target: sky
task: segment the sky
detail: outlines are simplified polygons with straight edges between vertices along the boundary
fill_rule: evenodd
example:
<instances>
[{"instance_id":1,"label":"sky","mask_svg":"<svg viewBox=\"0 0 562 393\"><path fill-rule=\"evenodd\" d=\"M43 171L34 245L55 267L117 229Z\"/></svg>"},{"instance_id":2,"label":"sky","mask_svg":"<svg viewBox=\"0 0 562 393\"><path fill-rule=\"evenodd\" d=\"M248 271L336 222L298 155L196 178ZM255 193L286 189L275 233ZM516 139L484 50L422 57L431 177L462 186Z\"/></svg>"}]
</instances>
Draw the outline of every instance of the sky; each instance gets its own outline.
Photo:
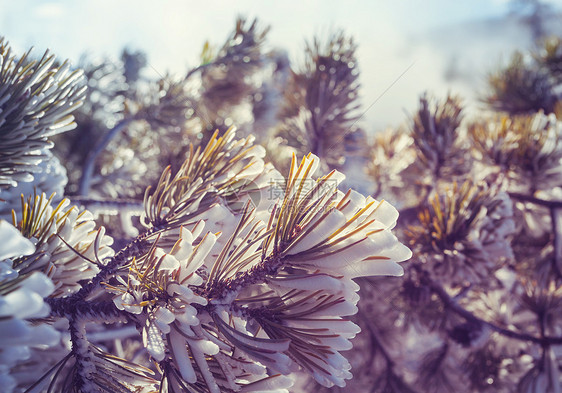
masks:
<instances>
[{"instance_id":1,"label":"sky","mask_svg":"<svg viewBox=\"0 0 562 393\"><path fill-rule=\"evenodd\" d=\"M406 113L414 110L420 93L427 90L441 96L451 90L471 97L485 77L485 73L517 46L519 39L510 39L510 33L497 34L489 41L485 35L477 44L467 41L473 34L457 26L469 26L474 21L500 18L509 11L509 2L505 0L477 0L451 1L447 0L405 1L376 0L368 1L301 0L267 1L246 0L236 1L192 1L98 0L92 1L52 0L42 1L22 0L16 1L0 0L0 35L4 35L16 50L23 51L33 45L39 54L48 47L61 58L70 58L75 64L84 52L92 57L108 56L117 58L123 47L144 50L148 55L148 62L154 73L183 73L188 67L197 65L197 60L205 40L220 46L233 28L236 16L257 17L263 26L272 26L268 38L269 48L284 48L295 62L301 61L305 41L317 35L324 36L336 29L342 29L353 36L359 47L357 55L361 74L364 129L371 131L398 124L406 118ZM476 86L443 80L443 75L452 58L476 75ZM447 39L450 31L459 34L459 41ZM471 49L465 55L462 46ZM513 45L504 45L508 40ZM556 0L558 7L562 0Z\"/></svg>"}]
</instances>

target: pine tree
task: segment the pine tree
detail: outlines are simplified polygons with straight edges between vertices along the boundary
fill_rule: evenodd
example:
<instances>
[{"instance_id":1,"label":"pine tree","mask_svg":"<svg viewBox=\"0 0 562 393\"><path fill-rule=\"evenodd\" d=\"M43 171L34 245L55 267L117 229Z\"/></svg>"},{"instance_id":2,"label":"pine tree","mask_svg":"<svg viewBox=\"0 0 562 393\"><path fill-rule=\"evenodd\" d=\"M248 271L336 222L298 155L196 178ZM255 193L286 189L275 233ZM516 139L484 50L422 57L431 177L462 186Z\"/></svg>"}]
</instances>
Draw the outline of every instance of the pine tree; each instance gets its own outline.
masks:
<instances>
[{"instance_id":1,"label":"pine tree","mask_svg":"<svg viewBox=\"0 0 562 393\"><path fill-rule=\"evenodd\" d=\"M0 41L0 245L0 384L6 392L248 392L350 391L365 392L561 392L562 294L562 151L560 38L548 38L532 53L517 52L510 64L489 76L488 109L470 117L461 98L452 94L440 99L425 92L406 124L368 139L362 130L355 41L341 31L308 41L304 64L294 66L282 49L266 49L268 28L240 18L223 45L203 44L200 63L179 78L145 76L146 55L126 49L118 61L84 59L77 70L48 53L38 59L14 55L5 41ZM365 178L374 191L370 196L342 189L343 171Z\"/></svg>"},{"instance_id":2,"label":"pine tree","mask_svg":"<svg viewBox=\"0 0 562 393\"><path fill-rule=\"evenodd\" d=\"M222 89L230 96L207 102L204 94L190 95L188 84L192 71L180 83L142 81L137 78L142 61L134 62L125 51L123 67L87 66L85 82L78 71L69 74L68 62L58 67L50 54L37 63L24 57L14 61L7 46L3 46L2 113L5 119L0 134L7 142L1 146L2 199L12 211L0 223L3 240L0 282L1 344L0 380L5 391L48 392L282 392L292 385L292 373L301 369L324 386L342 386L351 378L350 365L340 351L348 350L360 328L347 317L357 312L357 277L402 274L400 263L412 254L391 232L399 214L392 205L352 191L342 192L337 188L345 176L336 170L316 175L321 160L310 152L299 161L294 154L285 177L263 160L266 149L253 143L254 136L237 137L233 128L219 129L196 145L179 146L167 156L142 149L148 141L183 133L183 122L189 122L188 102L199 102L198 113L219 103L235 105L248 94L236 77L242 72L253 73L252 55L259 59L256 25L239 21L234 36L212 61L199 67L200 79L212 78L205 94ZM47 138L72 127L70 113L83 103L91 117L86 134L60 142L75 145L82 136L95 141L83 156L71 153L65 157L74 172L82 168L77 195L56 196L41 178L51 173L28 164L53 159L40 151L53 146ZM145 175L146 167L130 166L124 171L114 165L120 156L118 138L125 138L138 149L142 161L150 159L160 164L184 153L183 163L171 162L155 180ZM120 227L110 220L110 232L97 222L116 212L130 216ZM18 199L18 183L28 181L35 190ZM102 80L106 78L122 81L104 92ZM223 65L233 70L213 77L213 67L224 71ZM154 96L141 94L143 84L150 91L156 87ZM137 187L147 185L143 198L139 201ZM205 112L219 123L220 112ZM95 89L84 97L85 85ZM113 165L114 171L103 170L105 164Z\"/></svg>"}]
</instances>

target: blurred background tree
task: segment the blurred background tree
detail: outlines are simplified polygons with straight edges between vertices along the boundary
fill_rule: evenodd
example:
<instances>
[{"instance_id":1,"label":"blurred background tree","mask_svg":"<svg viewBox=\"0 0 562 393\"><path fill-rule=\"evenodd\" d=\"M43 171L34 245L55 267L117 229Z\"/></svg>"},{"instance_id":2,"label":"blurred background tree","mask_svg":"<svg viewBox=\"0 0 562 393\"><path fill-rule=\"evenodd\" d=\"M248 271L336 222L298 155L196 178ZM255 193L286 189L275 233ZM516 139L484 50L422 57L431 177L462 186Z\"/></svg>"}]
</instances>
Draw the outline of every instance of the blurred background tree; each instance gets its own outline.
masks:
<instances>
[{"instance_id":1,"label":"blurred background tree","mask_svg":"<svg viewBox=\"0 0 562 393\"><path fill-rule=\"evenodd\" d=\"M191 144L204 145L216 129L221 136L232 124L265 147L268 159L285 174L293 151L300 155L310 151L320 157L324 174L336 168L350 174L348 184L399 206L398 237L412 248L414 256L405 266L404 278L362 278L360 311L354 320L363 328L348 356L352 361L354 378L345 386L330 391L385 392L561 392L562 350L562 40L557 37L545 38L539 24L545 9L537 2L531 2L534 7L532 23L542 41L532 53L517 52L506 66L488 75L488 92L481 98L488 108L467 116L462 98L452 95L440 98L425 92L405 124L369 138L358 123L363 113L358 95L359 67L354 40L341 31L312 39L306 46L303 64L293 65L284 51L265 49L268 30L257 22L239 19L227 41L216 48L207 42L202 49L200 64L175 79L166 75L151 80L142 75L147 63L142 52L124 50L120 61L82 62L87 88L83 106L76 111L77 130L56 137L54 151L69 175L65 195L96 213L119 245L119 239L138 230L142 195L147 186L156 185L163 167L179 168ZM302 376L293 391L324 391L312 379ZM51 191L36 181L38 191Z\"/></svg>"}]
</instances>

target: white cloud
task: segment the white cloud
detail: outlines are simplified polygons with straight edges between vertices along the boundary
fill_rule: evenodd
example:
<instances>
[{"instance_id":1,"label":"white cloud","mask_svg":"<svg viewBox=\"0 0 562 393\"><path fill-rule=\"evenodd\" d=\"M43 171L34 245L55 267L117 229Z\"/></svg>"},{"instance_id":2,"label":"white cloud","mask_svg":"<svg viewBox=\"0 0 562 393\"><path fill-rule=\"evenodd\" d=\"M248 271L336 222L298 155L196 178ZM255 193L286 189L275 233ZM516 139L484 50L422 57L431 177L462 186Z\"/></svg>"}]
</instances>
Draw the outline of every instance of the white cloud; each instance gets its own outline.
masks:
<instances>
[{"instance_id":1,"label":"white cloud","mask_svg":"<svg viewBox=\"0 0 562 393\"><path fill-rule=\"evenodd\" d=\"M39 18L54 18L63 16L65 12L65 8L61 4L49 2L38 5L38 6L33 9L34 14Z\"/></svg>"}]
</instances>

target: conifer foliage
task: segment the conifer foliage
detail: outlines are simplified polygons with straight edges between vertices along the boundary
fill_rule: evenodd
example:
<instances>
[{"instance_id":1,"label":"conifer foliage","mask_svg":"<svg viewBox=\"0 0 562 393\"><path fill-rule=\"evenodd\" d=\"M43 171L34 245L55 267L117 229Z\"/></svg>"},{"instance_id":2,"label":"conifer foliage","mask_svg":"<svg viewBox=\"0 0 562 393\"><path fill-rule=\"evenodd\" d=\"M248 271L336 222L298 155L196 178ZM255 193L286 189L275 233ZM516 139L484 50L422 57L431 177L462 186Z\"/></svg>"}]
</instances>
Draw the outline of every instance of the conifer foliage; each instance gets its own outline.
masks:
<instances>
[{"instance_id":1,"label":"conifer foliage","mask_svg":"<svg viewBox=\"0 0 562 393\"><path fill-rule=\"evenodd\" d=\"M294 384L293 372L303 371L324 386L342 386L352 377L350 364L340 352L348 350L360 329L349 317L357 313L358 277L404 274L398 263L410 258L412 252L391 233L399 214L391 204L338 188L345 175L335 170L319 174L320 159L311 153L299 158L294 154L284 177L264 158L266 151L254 142L254 136L238 137L233 128L221 129L169 155L184 155L183 163L171 162L145 190L143 200L135 199L137 192L123 194L125 183L117 183L106 191L96 192L95 162L120 132L142 143L146 127L159 128L163 136L183 133L175 115L187 113L187 102L193 99L187 83L160 85L159 102L146 102L133 90L138 73L124 73L124 100L132 109L113 107L125 111L107 121L114 127L101 136L83 166L82 181L77 196L47 195L39 163L50 158L44 151L53 146L48 137L74 127L71 113L83 103L86 84L98 86L92 78L107 76L108 67L96 67L85 82L67 63L57 66L49 53L39 61L30 60L27 54L17 59L2 40L2 90L1 167L4 203L13 210L0 221L2 239L0 287L0 379L5 392L284 392ZM245 31L245 22L239 20L234 37L200 73L201 80L232 78L240 67L259 67L260 56L257 42L247 37L263 38L253 24ZM112 209L131 211L121 228L109 219L109 232L100 222L112 217ZM212 62L234 66L231 76L212 75ZM19 182L33 184L34 192L15 200ZM86 98L93 124L100 121L93 95ZM205 94L216 95L211 88L200 97L202 105L207 105ZM106 111L118 100L106 99ZM73 170L81 165L69 155ZM242 98L249 92L235 93Z\"/></svg>"},{"instance_id":2,"label":"conifer foliage","mask_svg":"<svg viewBox=\"0 0 562 393\"><path fill-rule=\"evenodd\" d=\"M5 40L0 40L0 384L5 392L98 392L175 393L343 391L384 393L507 392L560 393L562 355L562 167L561 40L551 37L529 55L518 53L507 67L491 74L486 102L491 110L472 116L460 97L451 94L441 99L425 92L404 126L378 134L370 142L361 128L356 44L343 31L307 42L303 65L293 66L284 51L267 49L268 28L240 18L223 44L204 43L200 63L180 77L146 77L147 57L126 49L118 62L85 60L76 69L50 55L14 54ZM342 187L356 183L363 193Z\"/></svg>"},{"instance_id":3,"label":"conifer foliage","mask_svg":"<svg viewBox=\"0 0 562 393\"><path fill-rule=\"evenodd\" d=\"M560 83L555 74L558 39L552 38L536 50L536 63L523 62L523 54L516 55L514 63L490 77L490 94L484 99L497 111L464 118L462 101L452 95L440 101L425 93L407 126L379 135L374 142L369 171L376 185L375 197L400 201L401 219L395 231L412 247L414 256L405 266L405 277L397 285L371 278L372 286L362 285L363 297L383 299L371 305L371 313L386 315L384 319L369 319L370 313L360 318L360 325L370 333L363 345L374 350L371 359L356 375L352 383L355 389L377 392L560 392L562 381L560 372L561 312L560 225L562 152L560 143L562 128L555 85ZM550 85L546 92L537 75ZM355 364L362 364L359 355Z\"/></svg>"}]
</instances>

